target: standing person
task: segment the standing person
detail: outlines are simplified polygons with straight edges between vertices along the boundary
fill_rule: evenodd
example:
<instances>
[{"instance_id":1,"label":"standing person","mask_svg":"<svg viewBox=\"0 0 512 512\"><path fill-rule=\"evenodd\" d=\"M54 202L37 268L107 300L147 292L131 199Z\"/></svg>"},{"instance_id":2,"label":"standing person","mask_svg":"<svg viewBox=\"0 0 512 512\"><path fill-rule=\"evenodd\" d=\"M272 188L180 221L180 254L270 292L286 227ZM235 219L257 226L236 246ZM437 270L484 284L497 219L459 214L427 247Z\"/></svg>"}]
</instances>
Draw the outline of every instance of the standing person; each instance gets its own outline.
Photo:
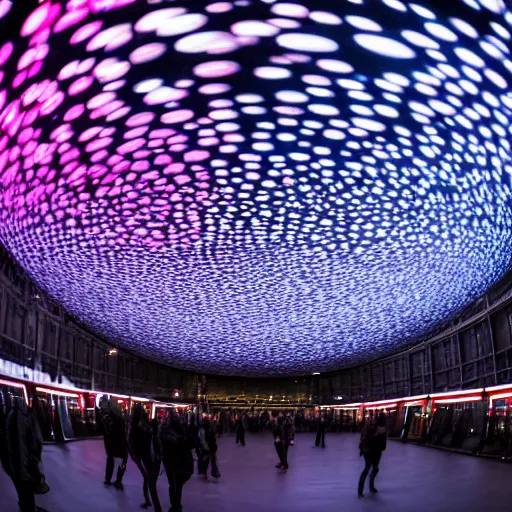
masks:
<instances>
[{"instance_id":1,"label":"standing person","mask_svg":"<svg viewBox=\"0 0 512 512\"><path fill-rule=\"evenodd\" d=\"M295 421L294 417L292 413L288 413L287 417L290 424L290 446L293 446L295 443Z\"/></svg>"},{"instance_id":2,"label":"standing person","mask_svg":"<svg viewBox=\"0 0 512 512\"><path fill-rule=\"evenodd\" d=\"M130 423L130 427L128 437L128 448L132 459L137 466L143 477L143 491L145 502L141 507L146 508L151 507L151 500L152 498L155 512L161 512L161 508L156 487L160 466L160 461L159 456L154 447L154 426L150 423L146 412L142 404L138 403L134 405Z\"/></svg>"},{"instance_id":3,"label":"standing person","mask_svg":"<svg viewBox=\"0 0 512 512\"><path fill-rule=\"evenodd\" d=\"M126 428L124 418L122 413L110 400L103 398L100 405L99 420L103 432L105 449L107 456L104 485L110 486L115 467L115 458L121 458L121 464L118 468L116 480L113 486L120 490L124 489L122 479L126 470L128 457L128 453L126 437Z\"/></svg>"},{"instance_id":4,"label":"standing person","mask_svg":"<svg viewBox=\"0 0 512 512\"><path fill-rule=\"evenodd\" d=\"M235 425L236 439L236 443L238 446L239 442L241 446L245 446L245 430L243 422L239 414L236 415Z\"/></svg>"},{"instance_id":5,"label":"standing person","mask_svg":"<svg viewBox=\"0 0 512 512\"><path fill-rule=\"evenodd\" d=\"M315 444L316 447L319 447L321 441L322 448L325 448L325 440L326 426L325 417L320 415L317 427L317 432Z\"/></svg>"},{"instance_id":6,"label":"standing person","mask_svg":"<svg viewBox=\"0 0 512 512\"><path fill-rule=\"evenodd\" d=\"M289 467L287 457L290 438L290 422L289 424L281 411L273 424L274 443L279 459L279 463L275 466L283 472L287 471Z\"/></svg>"},{"instance_id":7,"label":"standing person","mask_svg":"<svg viewBox=\"0 0 512 512\"><path fill-rule=\"evenodd\" d=\"M207 481L208 477L208 468L211 461L211 476L218 479L221 475L218 469L216 456L217 452L217 444L214 431L213 431L209 417L204 417L201 426L199 429L196 449L198 458L198 474L203 476Z\"/></svg>"},{"instance_id":8,"label":"standing person","mask_svg":"<svg viewBox=\"0 0 512 512\"><path fill-rule=\"evenodd\" d=\"M195 441L192 436L190 430L180 421L179 417L172 409L169 415L159 429L159 438L162 449L162 457L169 484L169 493L171 505L170 511L175 512L181 512L183 508L181 503L183 486L190 478L194 471L194 464L192 450L195 446Z\"/></svg>"},{"instance_id":9,"label":"standing person","mask_svg":"<svg viewBox=\"0 0 512 512\"><path fill-rule=\"evenodd\" d=\"M386 417L384 413L380 413L376 421L367 424L363 430L361 435L360 448L360 455L364 456L365 462L365 467L360 477L358 489L359 498L363 496L364 486L366 478L371 468L371 471L369 483L370 491L376 494L375 479L379 471L379 464L382 453L386 448L387 439L386 436Z\"/></svg>"},{"instance_id":10,"label":"standing person","mask_svg":"<svg viewBox=\"0 0 512 512\"><path fill-rule=\"evenodd\" d=\"M21 512L35 512L45 510L35 505L35 494L46 494L50 489L46 483L41 459L42 455L43 443L41 432L34 415L27 407L24 400L20 398L16 398L7 416L5 424L6 451L3 462L5 470L12 480L16 488L19 500L18 504Z\"/></svg>"}]
</instances>

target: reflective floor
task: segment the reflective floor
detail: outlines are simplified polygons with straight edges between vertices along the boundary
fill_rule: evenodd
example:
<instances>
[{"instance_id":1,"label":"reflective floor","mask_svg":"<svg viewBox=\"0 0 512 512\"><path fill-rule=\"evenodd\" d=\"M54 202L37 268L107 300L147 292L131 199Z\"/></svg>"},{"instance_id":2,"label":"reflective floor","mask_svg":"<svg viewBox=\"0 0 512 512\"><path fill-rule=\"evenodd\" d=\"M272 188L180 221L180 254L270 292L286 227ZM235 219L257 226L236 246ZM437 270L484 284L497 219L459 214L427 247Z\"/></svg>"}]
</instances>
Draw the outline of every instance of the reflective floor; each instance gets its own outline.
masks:
<instances>
[{"instance_id":1,"label":"reflective floor","mask_svg":"<svg viewBox=\"0 0 512 512\"><path fill-rule=\"evenodd\" d=\"M314 435L300 434L290 452L290 469L287 474L278 474L274 467L276 457L270 435L248 435L246 448L237 447L233 437L219 438L219 459L222 478L217 482L207 482L194 475L184 488L184 511L244 512L369 511L428 511L432 512L479 511L509 511L512 498L512 465L388 441L388 450L384 453L376 485L380 492L374 496L367 493L363 499L357 498L356 487L362 464L358 451L358 436L351 434L333 434L327 436L327 449L313 448ZM52 489L48 495L36 498L38 503L50 512L127 512L140 510L139 506L143 501L140 477L134 464L129 464L125 479L125 491L103 486L104 450L102 441L82 441L63 446L45 446L44 459L48 482ZM16 495L10 480L0 471L1 512L17 512ZM164 511L169 505L165 475L159 479L159 491Z\"/></svg>"}]
</instances>

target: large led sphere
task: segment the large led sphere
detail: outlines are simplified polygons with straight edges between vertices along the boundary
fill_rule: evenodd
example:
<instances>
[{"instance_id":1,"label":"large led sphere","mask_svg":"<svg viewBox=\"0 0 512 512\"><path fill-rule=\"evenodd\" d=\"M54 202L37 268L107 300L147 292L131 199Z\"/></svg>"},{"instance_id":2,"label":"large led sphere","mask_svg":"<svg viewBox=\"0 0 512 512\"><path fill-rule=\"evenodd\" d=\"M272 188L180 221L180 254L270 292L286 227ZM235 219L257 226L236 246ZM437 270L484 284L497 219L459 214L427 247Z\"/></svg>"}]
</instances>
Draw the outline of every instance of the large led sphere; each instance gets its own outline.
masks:
<instances>
[{"instance_id":1,"label":"large led sphere","mask_svg":"<svg viewBox=\"0 0 512 512\"><path fill-rule=\"evenodd\" d=\"M246 375L292 375L335 370L389 354L429 334L486 291L511 267L511 47L512 17L502 0L304 0L299 3L275 0L199 1L134 0L0 1L0 240L40 287L89 328L122 347L178 368L211 373Z\"/></svg>"}]
</instances>

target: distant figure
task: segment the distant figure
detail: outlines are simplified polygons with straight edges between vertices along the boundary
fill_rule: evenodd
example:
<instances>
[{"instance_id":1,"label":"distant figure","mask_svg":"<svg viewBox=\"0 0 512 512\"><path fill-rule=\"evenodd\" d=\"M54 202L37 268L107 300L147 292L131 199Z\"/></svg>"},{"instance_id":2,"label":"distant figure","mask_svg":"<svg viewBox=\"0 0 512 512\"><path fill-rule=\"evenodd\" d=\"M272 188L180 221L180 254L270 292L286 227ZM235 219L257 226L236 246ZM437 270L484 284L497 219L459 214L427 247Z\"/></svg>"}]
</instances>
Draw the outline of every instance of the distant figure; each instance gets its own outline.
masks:
<instances>
[{"instance_id":1,"label":"distant figure","mask_svg":"<svg viewBox=\"0 0 512 512\"><path fill-rule=\"evenodd\" d=\"M130 424L130 428L128 436L128 448L132 459L137 466L143 477L143 491L145 502L141 507L146 508L151 507L150 493L155 512L161 512L162 509L160 504L156 487L156 483L159 475L160 465L159 450L155 449L156 433L153 426L149 421L147 414L142 404L136 403L133 408ZM158 421L155 426L158 428Z\"/></svg>"},{"instance_id":2,"label":"distant figure","mask_svg":"<svg viewBox=\"0 0 512 512\"><path fill-rule=\"evenodd\" d=\"M128 455L128 451L126 437L126 428L123 414L119 408L109 400L105 398L101 401L99 416L100 424L103 432L105 449L107 455L107 459L104 484L110 486L115 467L115 458L121 458L121 463L118 469L114 487L120 490L124 489L122 479L126 470Z\"/></svg>"},{"instance_id":3,"label":"distant figure","mask_svg":"<svg viewBox=\"0 0 512 512\"><path fill-rule=\"evenodd\" d=\"M169 415L159 429L159 434L160 444L162 448L162 457L169 484L169 493L172 512L181 512L183 508L181 503L183 486L190 478L194 471L194 463L192 450L195 446L195 441L191 435L191 431L181 422L179 417L175 412L171 410Z\"/></svg>"},{"instance_id":4,"label":"distant figure","mask_svg":"<svg viewBox=\"0 0 512 512\"><path fill-rule=\"evenodd\" d=\"M33 411L29 411L23 399L15 398L5 422L5 436L4 449L6 449L2 463L6 472L12 480L16 488L19 500L18 504L21 512L30 512L43 511L44 509L35 506L35 494L46 494L50 489L46 483L42 463L43 438Z\"/></svg>"},{"instance_id":5,"label":"distant figure","mask_svg":"<svg viewBox=\"0 0 512 512\"><path fill-rule=\"evenodd\" d=\"M290 423L290 446L293 446L295 443L295 434L296 430L295 423L295 416L290 413L288 413L287 418L288 416L288 420Z\"/></svg>"},{"instance_id":6,"label":"distant figure","mask_svg":"<svg viewBox=\"0 0 512 512\"><path fill-rule=\"evenodd\" d=\"M379 471L379 464L382 453L386 448L387 439L386 436L386 417L384 413L380 413L376 421L367 424L362 431L360 445L360 455L364 456L365 462L365 467L360 477L358 491L359 496L363 497L364 486L366 478L371 468L371 471L369 483L370 491L376 494L375 479Z\"/></svg>"},{"instance_id":7,"label":"distant figure","mask_svg":"<svg viewBox=\"0 0 512 512\"><path fill-rule=\"evenodd\" d=\"M217 465L217 444L215 434L210 421L209 418L205 417L200 428L199 428L196 448L198 459L198 474L203 476L207 481L208 477L208 468L211 461L211 476L214 478L218 478L221 476Z\"/></svg>"},{"instance_id":8,"label":"distant figure","mask_svg":"<svg viewBox=\"0 0 512 512\"><path fill-rule=\"evenodd\" d=\"M289 467L287 458L290 439L291 424L284 415L280 412L274 423L273 428L274 444L279 458L279 462L275 467L279 469L283 472L287 471Z\"/></svg>"},{"instance_id":9,"label":"distant figure","mask_svg":"<svg viewBox=\"0 0 512 512\"><path fill-rule=\"evenodd\" d=\"M326 424L325 419L322 415L319 419L317 427L317 432L315 444L316 447L319 447L321 442L322 449L323 448L325 448L325 442Z\"/></svg>"},{"instance_id":10,"label":"distant figure","mask_svg":"<svg viewBox=\"0 0 512 512\"><path fill-rule=\"evenodd\" d=\"M236 443L238 446L239 442L241 446L245 446L245 430L244 423L240 415L238 414L236 416L235 425L236 439Z\"/></svg>"}]
</instances>

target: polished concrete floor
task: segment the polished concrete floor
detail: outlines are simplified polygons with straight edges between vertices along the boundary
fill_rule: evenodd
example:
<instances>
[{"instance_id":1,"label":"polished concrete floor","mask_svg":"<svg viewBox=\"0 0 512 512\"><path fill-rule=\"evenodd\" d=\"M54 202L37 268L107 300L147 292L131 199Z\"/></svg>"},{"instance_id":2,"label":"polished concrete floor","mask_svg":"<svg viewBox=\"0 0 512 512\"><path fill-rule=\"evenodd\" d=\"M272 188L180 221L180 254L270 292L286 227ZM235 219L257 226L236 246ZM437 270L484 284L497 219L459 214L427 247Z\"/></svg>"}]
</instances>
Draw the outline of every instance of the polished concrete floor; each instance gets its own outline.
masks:
<instances>
[{"instance_id":1,"label":"polished concrete floor","mask_svg":"<svg viewBox=\"0 0 512 512\"><path fill-rule=\"evenodd\" d=\"M296 445L290 449L290 471L280 475L274 468L276 456L270 435L248 435L246 448L237 447L232 436L219 439L219 460L222 477L218 482L205 482L196 475L185 485L183 503L185 512L285 512L390 511L469 512L510 511L512 507L512 465L389 441L381 463L381 471L376 482L379 494L357 498L356 488L362 462L358 452L358 436L351 434L333 434L327 436L327 449L313 448L314 435L310 434L297 435ZM142 500L141 479L134 464L129 464L125 479L125 491L103 487L104 457L103 442L95 440L71 443L64 446L46 446L44 456L47 480L52 490L47 496L36 497L38 504L51 512L126 512L137 511ZM0 470L0 511L17 512L16 495L10 480ZM159 479L159 491L164 511L169 505L165 475Z\"/></svg>"}]
</instances>

